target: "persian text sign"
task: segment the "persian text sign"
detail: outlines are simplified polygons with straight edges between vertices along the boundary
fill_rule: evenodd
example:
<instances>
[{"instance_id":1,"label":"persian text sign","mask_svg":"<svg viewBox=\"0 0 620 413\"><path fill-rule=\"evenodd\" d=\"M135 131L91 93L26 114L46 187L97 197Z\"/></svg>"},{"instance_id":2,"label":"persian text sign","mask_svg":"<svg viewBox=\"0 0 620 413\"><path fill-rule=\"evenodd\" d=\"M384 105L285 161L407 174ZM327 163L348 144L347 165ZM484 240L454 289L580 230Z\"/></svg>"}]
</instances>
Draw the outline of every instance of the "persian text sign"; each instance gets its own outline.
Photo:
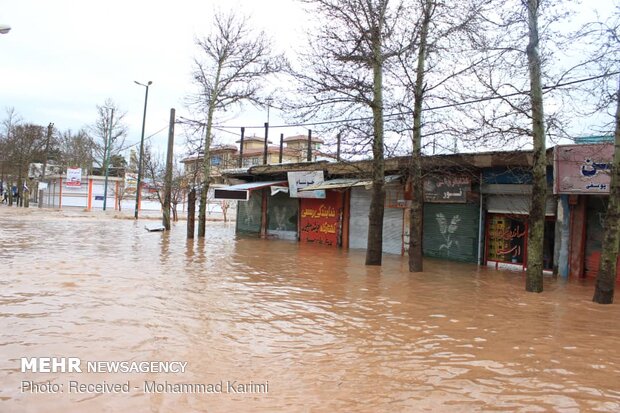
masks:
<instances>
[{"instance_id":1,"label":"persian text sign","mask_svg":"<svg viewBox=\"0 0 620 413\"><path fill-rule=\"evenodd\" d=\"M80 187L81 185L81 179L82 169L80 168L68 168L67 171L66 186L69 187Z\"/></svg>"},{"instance_id":2,"label":"persian text sign","mask_svg":"<svg viewBox=\"0 0 620 413\"><path fill-rule=\"evenodd\" d=\"M300 238L302 242L310 242L333 246L338 246L338 241L340 216L342 205L342 198L341 194L331 190L327 195L326 199L302 199L301 203L300 222Z\"/></svg>"},{"instance_id":3,"label":"persian text sign","mask_svg":"<svg viewBox=\"0 0 620 413\"><path fill-rule=\"evenodd\" d=\"M137 174L133 173L126 173L125 176L125 192L129 194L133 194L136 193L137 185Z\"/></svg>"},{"instance_id":4,"label":"persian text sign","mask_svg":"<svg viewBox=\"0 0 620 413\"><path fill-rule=\"evenodd\" d=\"M309 171L307 172L288 172L289 194L291 198L319 198L324 199L326 195L324 190L306 191L299 192L298 190L309 186L323 183L324 181L323 171Z\"/></svg>"},{"instance_id":5,"label":"persian text sign","mask_svg":"<svg viewBox=\"0 0 620 413\"><path fill-rule=\"evenodd\" d=\"M612 144L595 144L591 145L570 145L556 146L554 153L554 194L589 194L598 193L605 194L609 193L611 164L614 149Z\"/></svg>"},{"instance_id":6,"label":"persian text sign","mask_svg":"<svg viewBox=\"0 0 620 413\"><path fill-rule=\"evenodd\" d=\"M469 177L463 176L447 176L443 177L429 177L424 180L424 202L445 203L465 203L466 201L467 194L471 189L471 181Z\"/></svg>"}]
</instances>

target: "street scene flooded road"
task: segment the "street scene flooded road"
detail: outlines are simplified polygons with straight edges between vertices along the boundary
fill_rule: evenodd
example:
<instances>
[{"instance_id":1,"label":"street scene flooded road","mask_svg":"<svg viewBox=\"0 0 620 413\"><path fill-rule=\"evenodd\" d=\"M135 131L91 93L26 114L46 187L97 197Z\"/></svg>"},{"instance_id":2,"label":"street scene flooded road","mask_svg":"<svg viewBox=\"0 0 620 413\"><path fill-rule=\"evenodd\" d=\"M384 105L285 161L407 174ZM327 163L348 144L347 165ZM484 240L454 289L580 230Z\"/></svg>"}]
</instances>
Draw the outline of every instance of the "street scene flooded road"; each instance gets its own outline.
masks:
<instances>
[{"instance_id":1,"label":"street scene flooded road","mask_svg":"<svg viewBox=\"0 0 620 413\"><path fill-rule=\"evenodd\" d=\"M55 211L20 210L0 207L0 412L119 412L228 412L232 411L295 412L368 412L581 411L620 412L620 305L601 306L591 302L593 284L545 279L545 291L540 294L525 293L522 273L497 271L472 265L426 260L423 274L409 274L404 257L385 255L383 267L365 267L363 252L346 251L295 242L238 238L234 234L234 224L208 223L206 240L186 240L184 220L167 232L145 232L145 220L137 221ZM187 362L183 372L142 371L114 372L85 371L88 361ZM82 372L23 372L22 358L36 357L80 358ZM108 391L110 387L87 384L128 385L129 391ZM199 385L210 385L211 392L201 392Z\"/></svg>"}]
</instances>

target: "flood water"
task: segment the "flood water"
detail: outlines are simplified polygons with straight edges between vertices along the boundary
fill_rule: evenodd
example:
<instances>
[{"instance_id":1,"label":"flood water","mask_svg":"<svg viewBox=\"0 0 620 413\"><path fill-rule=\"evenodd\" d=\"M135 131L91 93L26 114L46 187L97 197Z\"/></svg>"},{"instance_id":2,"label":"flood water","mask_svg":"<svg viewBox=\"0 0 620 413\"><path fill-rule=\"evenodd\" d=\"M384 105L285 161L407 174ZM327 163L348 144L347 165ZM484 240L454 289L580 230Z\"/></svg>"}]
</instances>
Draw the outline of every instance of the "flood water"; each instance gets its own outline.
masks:
<instances>
[{"instance_id":1,"label":"flood water","mask_svg":"<svg viewBox=\"0 0 620 413\"><path fill-rule=\"evenodd\" d=\"M2 206L0 214L0 412L232 412L368 412L583 411L620 412L620 304L603 306L592 303L593 284L546 279L543 294L524 293L524 275L467 265L427 260L424 274L408 274L405 259L385 255L382 268L365 267L363 253L281 241L235 238L234 224L208 223L206 240L186 241L184 221L167 233L144 231L147 222L107 218L96 215L78 216L56 211L22 211ZM185 361L185 373L76 373L45 373L21 372L20 359L24 357L77 357L85 361ZM144 381L161 383L238 384L268 384L266 392L231 393L144 392ZM69 392L69 380L85 384L130 382L130 393ZM22 381L63 385L63 392L51 393L24 391Z\"/></svg>"}]
</instances>

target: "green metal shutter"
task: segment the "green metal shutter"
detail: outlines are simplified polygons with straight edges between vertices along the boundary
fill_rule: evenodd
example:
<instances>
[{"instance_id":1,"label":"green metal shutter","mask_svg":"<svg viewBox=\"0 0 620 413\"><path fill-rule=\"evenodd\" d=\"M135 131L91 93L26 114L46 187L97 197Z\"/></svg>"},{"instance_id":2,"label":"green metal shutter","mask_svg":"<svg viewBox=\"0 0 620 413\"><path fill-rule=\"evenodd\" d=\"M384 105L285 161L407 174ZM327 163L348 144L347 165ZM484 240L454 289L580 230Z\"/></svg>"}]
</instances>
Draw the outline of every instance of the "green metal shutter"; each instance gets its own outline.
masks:
<instances>
[{"instance_id":1,"label":"green metal shutter","mask_svg":"<svg viewBox=\"0 0 620 413\"><path fill-rule=\"evenodd\" d=\"M248 201L239 201L237 208L237 218L236 225L237 233L246 234L260 234L262 215L262 194L263 190L255 190L250 192L250 196Z\"/></svg>"},{"instance_id":2,"label":"green metal shutter","mask_svg":"<svg viewBox=\"0 0 620 413\"><path fill-rule=\"evenodd\" d=\"M289 194L280 192L270 197L268 201L268 225L267 229L269 234L281 239L297 240L297 234L298 212L299 200L296 198L290 198Z\"/></svg>"},{"instance_id":3,"label":"green metal shutter","mask_svg":"<svg viewBox=\"0 0 620 413\"><path fill-rule=\"evenodd\" d=\"M479 204L442 204L428 203L424 205L423 252L425 256L441 258L452 260L476 263L478 254L479 208Z\"/></svg>"}]
</instances>

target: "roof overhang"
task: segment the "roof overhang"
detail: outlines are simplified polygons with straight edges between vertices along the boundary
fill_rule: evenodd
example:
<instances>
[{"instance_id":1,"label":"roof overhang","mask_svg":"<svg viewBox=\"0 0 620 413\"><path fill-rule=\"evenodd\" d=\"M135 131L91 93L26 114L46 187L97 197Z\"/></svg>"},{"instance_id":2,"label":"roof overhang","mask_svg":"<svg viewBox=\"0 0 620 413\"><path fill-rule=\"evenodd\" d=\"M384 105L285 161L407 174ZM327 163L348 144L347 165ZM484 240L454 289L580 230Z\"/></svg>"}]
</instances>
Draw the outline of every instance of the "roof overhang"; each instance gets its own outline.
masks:
<instances>
[{"instance_id":1,"label":"roof overhang","mask_svg":"<svg viewBox=\"0 0 620 413\"><path fill-rule=\"evenodd\" d=\"M262 182L254 182L241 184L218 188L214 188L214 199L227 200L236 200L245 201L249 200L250 193L251 191L273 186L288 186L288 181L264 181Z\"/></svg>"}]
</instances>

